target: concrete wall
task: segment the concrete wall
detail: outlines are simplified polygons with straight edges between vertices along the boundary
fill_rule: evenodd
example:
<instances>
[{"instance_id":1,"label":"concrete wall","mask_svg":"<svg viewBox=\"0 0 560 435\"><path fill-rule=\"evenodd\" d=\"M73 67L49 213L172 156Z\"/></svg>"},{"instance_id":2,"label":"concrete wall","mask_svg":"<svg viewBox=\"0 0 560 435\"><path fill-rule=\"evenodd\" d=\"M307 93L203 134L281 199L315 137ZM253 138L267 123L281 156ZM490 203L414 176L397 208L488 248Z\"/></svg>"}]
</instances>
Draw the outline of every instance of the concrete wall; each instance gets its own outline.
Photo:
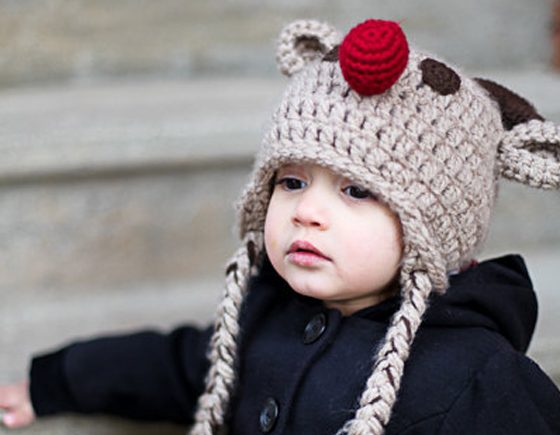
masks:
<instances>
[{"instance_id":1,"label":"concrete wall","mask_svg":"<svg viewBox=\"0 0 560 435\"><path fill-rule=\"evenodd\" d=\"M552 56L551 35L551 20L552 0L474 0L470 1L424 0L417 2L406 0L238 0L234 1L220 0L195 1L173 0L0 0L0 86L20 85L25 83L56 81L77 82L135 75L178 76L256 74L275 74L275 69L271 44L284 24L298 18L315 17L332 22L343 32L364 19L372 17L399 20L412 43L437 52L463 65L492 68L525 68L548 63Z\"/></svg>"}]
</instances>

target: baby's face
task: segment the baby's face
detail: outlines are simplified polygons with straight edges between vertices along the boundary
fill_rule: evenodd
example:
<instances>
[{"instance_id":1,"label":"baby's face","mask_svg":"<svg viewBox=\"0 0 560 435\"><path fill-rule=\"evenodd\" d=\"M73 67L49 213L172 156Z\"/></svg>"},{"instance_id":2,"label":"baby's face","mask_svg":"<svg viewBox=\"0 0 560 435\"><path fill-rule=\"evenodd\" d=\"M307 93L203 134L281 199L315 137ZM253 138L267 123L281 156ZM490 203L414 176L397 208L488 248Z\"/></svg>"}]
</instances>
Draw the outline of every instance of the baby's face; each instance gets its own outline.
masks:
<instances>
[{"instance_id":1,"label":"baby's face","mask_svg":"<svg viewBox=\"0 0 560 435\"><path fill-rule=\"evenodd\" d=\"M323 300L327 307L338 308L346 316L362 308L379 303L390 295L386 290L398 271L402 254L401 228L397 217L382 203L361 187L326 168L309 164L286 165L278 170L265 222L265 245L268 256L275 270L297 293Z\"/></svg>"}]
</instances>

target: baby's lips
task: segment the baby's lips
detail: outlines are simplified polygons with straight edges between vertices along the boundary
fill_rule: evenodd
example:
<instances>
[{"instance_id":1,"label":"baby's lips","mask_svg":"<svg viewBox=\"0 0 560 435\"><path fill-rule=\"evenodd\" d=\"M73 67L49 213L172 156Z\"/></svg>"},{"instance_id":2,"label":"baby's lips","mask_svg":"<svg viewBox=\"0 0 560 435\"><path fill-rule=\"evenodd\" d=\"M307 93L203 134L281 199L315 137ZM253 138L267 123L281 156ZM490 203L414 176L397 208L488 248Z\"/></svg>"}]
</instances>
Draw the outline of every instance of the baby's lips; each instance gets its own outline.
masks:
<instances>
[{"instance_id":1,"label":"baby's lips","mask_svg":"<svg viewBox=\"0 0 560 435\"><path fill-rule=\"evenodd\" d=\"M304 251L313 253L327 260L331 260L331 258L326 255L311 243L303 240L297 240L291 244L287 254L294 253L300 251Z\"/></svg>"}]
</instances>

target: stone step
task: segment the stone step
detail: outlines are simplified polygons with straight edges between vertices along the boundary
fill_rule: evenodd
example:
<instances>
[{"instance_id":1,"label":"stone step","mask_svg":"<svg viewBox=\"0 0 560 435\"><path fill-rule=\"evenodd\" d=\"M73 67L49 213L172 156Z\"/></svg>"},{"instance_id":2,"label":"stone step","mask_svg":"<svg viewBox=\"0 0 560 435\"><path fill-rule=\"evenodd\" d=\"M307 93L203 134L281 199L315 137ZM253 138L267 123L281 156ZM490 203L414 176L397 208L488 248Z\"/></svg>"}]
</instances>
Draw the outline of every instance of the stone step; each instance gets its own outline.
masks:
<instances>
[{"instance_id":1,"label":"stone step","mask_svg":"<svg viewBox=\"0 0 560 435\"><path fill-rule=\"evenodd\" d=\"M0 92L0 216L0 237L3 247L0 257L0 288L7 291L25 287L46 288L78 287L81 283L103 286L155 279L171 279L204 273L224 261L232 250L234 214L232 205L246 180L266 120L280 83L239 79L224 81L122 83L96 87L31 89Z\"/></svg>"},{"instance_id":2,"label":"stone step","mask_svg":"<svg viewBox=\"0 0 560 435\"><path fill-rule=\"evenodd\" d=\"M453 2L442 0L426 0L419 2L372 0L330 0L327 8L323 2L272 0L257 3L253 0L202 2L175 0L142 3L140 8L136 2L43 0L39 1L3 1L0 26L3 31L0 55L0 86L47 81L85 82L134 75L192 76L246 74L275 74L274 55L276 38L284 25L297 19L312 17L332 23L343 33L366 18L381 18L400 22L411 43L455 60L458 64L521 68L535 63L546 64L551 58L550 1L513 0L489 3L480 0L461 3L459 11Z\"/></svg>"}]
</instances>

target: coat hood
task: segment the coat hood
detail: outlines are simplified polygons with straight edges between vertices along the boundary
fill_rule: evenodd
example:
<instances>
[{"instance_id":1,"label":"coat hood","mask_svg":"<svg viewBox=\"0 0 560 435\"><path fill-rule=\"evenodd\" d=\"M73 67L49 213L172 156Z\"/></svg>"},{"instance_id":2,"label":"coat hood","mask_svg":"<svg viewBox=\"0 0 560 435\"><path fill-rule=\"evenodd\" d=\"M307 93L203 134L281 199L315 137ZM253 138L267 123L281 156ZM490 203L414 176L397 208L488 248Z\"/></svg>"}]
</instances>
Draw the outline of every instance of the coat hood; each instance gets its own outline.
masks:
<instances>
[{"instance_id":1,"label":"coat hood","mask_svg":"<svg viewBox=\"0 0 560 435\"><path fill-rule=\"evenodd\" d=\"M424 318L423 325L427 327L481 327L493 330L504 336L517 351L526 352L535 328L538 308L536 296L523 258L518 255L509 255L482 262L477 265L450 277L450 287L445 295L432 295L431 304Z\"/></svg>"}]
</instances>

